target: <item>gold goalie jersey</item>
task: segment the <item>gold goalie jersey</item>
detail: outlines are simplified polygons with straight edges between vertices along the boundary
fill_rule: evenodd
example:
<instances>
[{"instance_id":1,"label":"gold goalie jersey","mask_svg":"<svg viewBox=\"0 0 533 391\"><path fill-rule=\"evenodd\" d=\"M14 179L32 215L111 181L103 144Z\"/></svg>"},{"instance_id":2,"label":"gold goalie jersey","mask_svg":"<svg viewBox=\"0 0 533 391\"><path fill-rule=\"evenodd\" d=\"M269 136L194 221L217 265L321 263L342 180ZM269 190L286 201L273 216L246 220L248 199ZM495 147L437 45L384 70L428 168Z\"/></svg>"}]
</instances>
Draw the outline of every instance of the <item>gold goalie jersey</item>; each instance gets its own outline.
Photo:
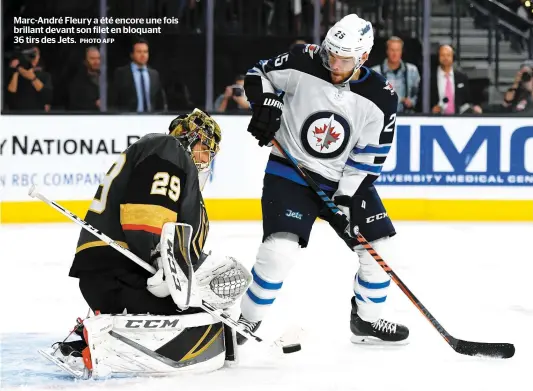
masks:
<instances>
[{"instance_id":1,"label":"gold goalie jersey","mask_svg":"<svg viewBox=\"0 0 533 391\"><path fill-rule=\"evenodd\" d=\"M144 260L149 263L151 252L159 244L162 227L166 222L178 222L190 224L194 230L191 246L191 257L194 264L198 261L207 235L209 226L199 184L198 171L190 156L178 139L171 135L149 134L139 140L122 153L110 168L95 195L85 219L88 223L130 250ZM79 277L79 273L119 270L148 273L130 260L85 230L81 230L73 264L69 273L70 277Z\"/></svg>"}]
</instances>

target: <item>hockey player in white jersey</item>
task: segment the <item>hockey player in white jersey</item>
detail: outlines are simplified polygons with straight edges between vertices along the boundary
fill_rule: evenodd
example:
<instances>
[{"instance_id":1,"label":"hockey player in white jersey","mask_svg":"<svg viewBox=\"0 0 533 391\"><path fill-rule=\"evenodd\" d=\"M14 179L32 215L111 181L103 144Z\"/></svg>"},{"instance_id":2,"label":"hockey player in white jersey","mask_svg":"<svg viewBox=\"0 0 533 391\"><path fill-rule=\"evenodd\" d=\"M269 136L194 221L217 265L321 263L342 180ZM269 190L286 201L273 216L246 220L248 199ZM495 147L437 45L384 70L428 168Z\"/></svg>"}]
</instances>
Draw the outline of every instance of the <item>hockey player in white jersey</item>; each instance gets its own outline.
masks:
<instances>
[{"instance_id":1,"label":"hockey player in white jersey","mask_svg":"<svg viewBox=\"0 0 533 391\"><path fill-rule=\"evenodd\" d=\"M370 23L352 14L343 18L330 29L321 45L298 45L288 52L266 61L261 61L248 71L245 81L246 94L252 106L253 113L248 130L259 142L260 147L268 145L274 137L305 167L310 175L349 218L328 213L321 200L277 149L273 147L265 172L262 200L263 222L263 237L252 272L254 281L244 296L241 305L240 323L255 332L274 302L290 270L299 258L306 258L300 249L307 246L312 227L317 217L323 217L359 256L360 266L355 276L350 325L353 342L393 343L406 342L409 332L407 327L381 318L380 314L386 300L391 279L353 237L357 228L379 253L396 232L372 183L379 175L393 141L398 98L390 83L377 73L363 66L373 46L373 30ZM238 336L239 345L247 340ZM349 234L344 233L349 223Z\"/></svg>"}]
</instances>

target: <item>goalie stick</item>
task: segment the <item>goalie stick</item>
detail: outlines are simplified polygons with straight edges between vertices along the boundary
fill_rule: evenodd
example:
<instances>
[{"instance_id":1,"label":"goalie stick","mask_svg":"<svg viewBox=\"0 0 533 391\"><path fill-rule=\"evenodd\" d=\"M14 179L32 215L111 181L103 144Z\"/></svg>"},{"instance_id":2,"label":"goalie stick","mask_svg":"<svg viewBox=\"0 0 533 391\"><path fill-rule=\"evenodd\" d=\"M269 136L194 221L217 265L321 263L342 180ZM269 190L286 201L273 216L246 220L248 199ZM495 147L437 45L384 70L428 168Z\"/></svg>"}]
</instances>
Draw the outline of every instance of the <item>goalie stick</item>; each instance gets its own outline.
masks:
<instances>
[{"instance_id":1,"label":"goalie stick","mask_svg":"<svg viewBox=\"0 0 533 391\"><path fill-rule=\"evenodd\" d=\"M141 267L153 274L156 274L156 269L133 253L79 217L55 202L49 199L38 191L35 185L32 185L28 193L31 197L39 199L53 208L113 248L118 251ZM246 329L231 318L232 317L221 309L218 309L202 299L201 308L218 320L237 332L246 337L260 343L268 343L266 341ZM299 344L291 343L286 343L283 336L271 344L281 348L282 352L286 354L294 352L293 347Z\"/></svg>"},{"instance_id":2,"label":"goalie stick","mask_svg":"<svg viewBox=\"0 0 533 391\"><path fill-rule=\"evenodd\" d=\"M509 358L513 356L515 352L515 348L513 344L507 343L485 343L475 342L458 339L449 334L444 328L421 302L416 297L384 260L380 256L366 239L358 232L356 239L368 252L385 272L386 272L415 306L439 333L448 344L453 349L458 353L471 356L481 355L496 358ZM336 214L342 214L342 212L331 199L306 172L304 167L284 148L280 144L276 139L272 139L272 144L287 158L298 173L323 201L331 213Z\"/></svg>"}]
</instances>

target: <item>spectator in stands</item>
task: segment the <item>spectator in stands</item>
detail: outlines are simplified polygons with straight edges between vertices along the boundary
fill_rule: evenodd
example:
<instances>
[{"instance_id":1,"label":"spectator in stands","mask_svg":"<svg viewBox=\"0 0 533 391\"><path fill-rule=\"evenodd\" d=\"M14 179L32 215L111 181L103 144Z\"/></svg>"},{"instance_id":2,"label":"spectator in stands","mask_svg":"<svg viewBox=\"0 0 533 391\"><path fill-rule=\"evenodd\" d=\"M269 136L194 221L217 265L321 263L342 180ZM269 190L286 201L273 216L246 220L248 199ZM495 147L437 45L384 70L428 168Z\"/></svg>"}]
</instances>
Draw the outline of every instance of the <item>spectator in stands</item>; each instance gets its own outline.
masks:
<instances>
[{"instance_id":1,"label":"spectator in stands","mask_svg":"<svg viewBox=\"0 0 533 391\"><path fill-rule=\"evenodd\" d=\"M308 43L305 40L301 39L297 39L290 45L289 50L289 51L293 49L295 46L300 45L305 45Z\"/></svg>"},{"instance_id":2,"label":"spectator in stands","mask_svg":"<svg viewBox=\"0 0 533 391\"><path fill-rule=\"evenodd\" d=\"M8 108L12 111L25 111L46 112L50 111L53 91L52 82L50 74L44 71L40 65L40 49L36 46L22 48L14 54L14 58L10 62L10 66L7 77L8 82L6 99Z\"/></svg>"},{"instance_id":3,"label":"spectator in stands","mask_svg":"<svg viewBox=\"0 0 533 391\"><path fill-rule=\"evenodd\" d=\"M132 61L128 64L115 70L111 92L111 106L117 110L129 112L147 112L160 111L164 110L165 104L165 96L162 87L158 71L147 66L149 55L149 49L148 42L143 39L137 39L132 46L130 57Z\"/></svg>"},{"instance_id":4,"label":"spectator in stands","mask_svg":"<svg viewBox=\"0 0 533 391\"><path fill-rule=\"evenodd\" d=\"M454 68L454 51L450 45L443 45L439 47L438 56L439 65L431 80L431 100L432 112L436 114L443 114L447 115L464 113L468 110L478 113L482 111L480 106L471 106L469 82L467 75Z\"/></svg>"},{"instance_id":5,"label":"spectator in stands","mask_svg":"<svg viewBox=\"0 0 533 391\"><path fill-rule=\"evenodd\" d=\"M89 111L100 111L100 94L99 87L100 65L100 53L98 47L91 46L86 49L84 63L83 67L69 84L68 99L68 106L70 110Z\"/></svg>"},{"instance_id":6,"label":"spectator in stands","mask_svg":"<svg viewBox=\"0 0 533 391\"><path fill-rule=\"evenodd\" d=\"M404 43L401 38L394 36L387 41L387 57L382 64L374 66L372 69L381 74L391 83L399 97L398 108L398 112L413 112L418 100L418 96L420 80L420 75L417 67L413 64L402 61L402 55Z\"/></svg>"},{"instance_id":7,"label":"spectator in stands","mask_svg":"<svg viewBox=\"0 0 533 391\"><path fill-rule=\"evenodd\" d=\"M245 94L244 87L244 75L238 75L235 79L234 84L226 87L224 93L219 96L216 100L214 104L215 110L217 112L226 112L242 110L249 110L250 106Z\"/></svg>"},{"instance_id":8,"label":"spectator in stands","mask_svg":"<svg viewBox=\"0 0 533 391\"><path fill-rule=\"evenodd\" d=\"M526 63L521 66L520 70L516 74L513 86L509 89L507 91L504 97L504 101L500 104L492 105L487 105L483 110L484 112L495 113L533 113L533 67Z\"/></svg>"}]
</instances>

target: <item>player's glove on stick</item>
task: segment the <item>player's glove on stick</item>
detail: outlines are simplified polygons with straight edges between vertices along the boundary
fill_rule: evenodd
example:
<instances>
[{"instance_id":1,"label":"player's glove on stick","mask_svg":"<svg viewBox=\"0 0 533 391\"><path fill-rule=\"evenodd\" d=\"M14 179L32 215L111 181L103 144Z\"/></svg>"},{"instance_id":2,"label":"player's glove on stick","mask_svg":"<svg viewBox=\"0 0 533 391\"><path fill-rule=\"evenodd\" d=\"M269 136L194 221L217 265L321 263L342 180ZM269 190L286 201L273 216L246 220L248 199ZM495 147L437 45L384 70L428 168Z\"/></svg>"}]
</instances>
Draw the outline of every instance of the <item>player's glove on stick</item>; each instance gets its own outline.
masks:
<instances>
[{"instance_id":1,"label":"player's glove on stick","mask_svg":"<svg viewBox=\"0 0 533 391\"><path fill-rule=\"evenodd\" d=\"M345 240L345 241L352 250L358 243L355 238L359 232L359 226L364 223L366 214L365 207L366 207L364 199L361 195L356 195L351 197L344 195L335 197L334 200L341 210L349 212L347 216L338 214L331 217L329 223L335 230L340 237ZM350 220L348 222L348 216Z\"/></svg>"},{"instance_id":2,"label":"player's glove on stick","mask_svg":"<svg viewBox=\"0 0 533 391\"><path fill-rule=\"evenodd\" d=\"M259 141L259 146L265 146L274 138L275 134L280 128L283 103L277 95L273 93L264 93L259 101L253 105L253 114L247 130Z\"/></svg>"}]
</instances>

